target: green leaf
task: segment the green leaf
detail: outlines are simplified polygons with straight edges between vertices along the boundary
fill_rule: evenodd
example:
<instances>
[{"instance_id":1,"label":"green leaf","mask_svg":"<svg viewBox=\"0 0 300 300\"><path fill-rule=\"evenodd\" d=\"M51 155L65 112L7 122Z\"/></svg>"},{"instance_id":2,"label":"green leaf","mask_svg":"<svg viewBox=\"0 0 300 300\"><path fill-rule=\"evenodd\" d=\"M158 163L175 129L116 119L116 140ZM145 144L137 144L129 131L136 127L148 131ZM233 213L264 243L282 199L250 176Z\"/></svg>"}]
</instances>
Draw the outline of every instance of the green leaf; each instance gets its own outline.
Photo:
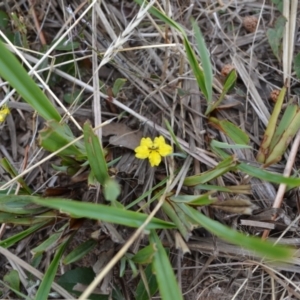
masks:
<instances>
[{"instance_id":1,"label":"green leaf","mask_svg":"<svg viewBox=\"0 0 300 300\"><path fill-rule=\"evenodd\" d=\"M279 16L275 23L274 30L273 28L269 28L267 31L266 36L267 34L268 41L270 45L274 55L275 55L279 62L281 62L281 49L282 45L281 41L283 36L284 29L286 22L286 18L282 16Z\"/></svg>"},{"instance_id":2,"label":"green leaf","mask_svg":"<svg viewBox=\"0 0 300 300\"><path fill-rule=\"evenodd\" d=\"M266 181L275 183L280 184L286 184L292 187L296 187L300 186L300 178L286 177L280 174L266 171L262 169L243 163L240 163L237 167L237 169L249 175Z\"/></svg>"},{"instance_id":3,"label":"green leaf","mask_svg":"<svg viewBox=\"0 0 300 300\"><path fill-rule=\"evenodd\" d=\"M52 261L48 267L41 283L35 296L35 299L43 300L47 300L49 296L50 289L56 275L59 264L62 256L67 246L69 239L68 240L61 244L55 254Z\"/></svg>"},{"instance_id":4,"label":"green leaf","mask_svg":"<svg viewBox=\"0 0 300 300\"><path fill-rule=\"evenodd\" d=\"M18 174L17 170L11 164L7 158L4 158L0 159L0 164L3 168L4 170L10 174L12 178L16 177ZM22 178L19 178L18 181L23 188L28 194L32 194L32 193L31 189L30 189Z\"/></svg>"},{"instance_id":5,"label":"green leaf","mask_svg":"<svg viewBox=\"0 0 300 300\"><path fill-rule=\"evenodd\" d=\"M38 197L32 201L44 206L53 208L69 214L75 218L87 218L91 219L100 220L111 223L124 225L127 226L137 228L143 224L147 217L146 214L136 212L114 207L98 204L83 202L73 201L64 199L52 198L47 198L42 200ZM155 218L153 218L147 226L146 229L169 228L174 228L174 224Z\"/></svg>"},{"instance_id":6,"label":"green leaf","mask_svg":"<svg viewBox=\"0 0 300 300\"><path fill-rule=\"evenodd\" d=\"M63 263L66 265L73 263L81 259L82 258L96 247L97 243L95 240L91 239L88 240L81 244L73 250L64 258Z\"/></svg>"},{"instance_id":7,"label":"green leaf","mask_svg":"<svg viewBox=\"0 0 300 300\"><path fill-rule=\"evenodd\" d=\"M176 226L176 228L186 240L188 240L190 236L190 228L189 219L186 219L186 217L183 213L179 214L177 212L174 205L171 205L168 201L164 201L162 208L164 212L169 218Z\"/></svg>"},{"instance_id":8,"label":"green leaf","mask_svg":"<svg viewBox=\"0 0 300 300\"><path fill-rule=\"evenodd\" d=\"M73 42L72 40L65 38L63 38L60 42L55 48L55 50L64 51L70 51L75 50L79 48L80 44L79 42ZM51 46L51 45L55 44L57 40L55 40L51 43L50 48Z\"/></svg>"},{"instance_id":9,"label":"green leaf","mask_svg":"<svg viewBox=\"0 0 300 300\"><path fill-rule=\"evenodd\" d=\"M32 200L33 196L23 195L6 195L0 197L0 211L4 212L17 214L21 215L32 214L37 214L41 213L45 211L45 208L43 208L39 206L33 204L31 200Z\"/></svg>"},{"instance_id":10,"label":"green leaf","mask_svg":"<svg viewBox=\"0 0 300 300\"><path fill-rule=\"evenodd\" d=\"M88 122L86 122L83 127L84 139L85 145L90 166L97 181L103 185L105 185L105 182L110 178L108 172L107 163L106 165L105 155L102 147L100 144L98 136L95 135L91 126Z\"/></svg>"},{"instance_id":11,"label":"green leaf","mask_svg":"<svg viewBox=\"0 0 300 300\"><path fill-rule=\"evenodd\" d=\"M73 104L74 106L75 102L77 105L81 103L83 99L82 94L83 93L79 90L76 90L70 93L65 93L63 97L64 101L69 104Z\"/></svg>"},{"instance_id":12,"label":"green leaf","mask_svg":"<svg viewBox=\"0 0 300 300\"><path fill-rule=\"evenodd\" d=\"M47 120L53 119L59 121L61 120L60 114L34 81L27 73L23 67L13 54L6 48L4 44L0 40L0 75L3 79L7 80L12 87L18 92L21 97L37 111L40 116Z\"/></svg>"},{"instance_id":13,"label":"green leaf","mask_svg":"<svg viewBox=\"0 0 300 300\"><path fill-rule=\"evenodd\" d=\"M300 79L300 52L295 56L294 57L294 70L296 73L297 78Z\"/></svg>"},{"instance_id":14,"label":"green leaf","mask_svg":"<svg viewBox=\"0 0 300 300\"><path fill-rule=\"evenodd\" d=\"M113 201L117 200L117 198L120 194L121 190L120 186L115 179L109 178L105 181L104 188L104 196L107 201Z\"/></svg>"},{"instance_id":15,"label":"green leaf","mask_svg":"<svg viewBox=\"0 0 300 300\"><path fill-rule=\"evenodd\" d=\"M60 239L63 233L63 231L68 225L69 224L65 224L62 228L60 228L58 232L52 234L38 246L32 249L31 252L34 255L47 251L47 249L54 246Z\"/></svg>"},{"instance_id":16,"label":"green leaf","mask_svg":"<svg viewBox=\"0 0 300 300\"><path fill-rule=\"evenodd\" d=\"M71 130L67 124L61 124L54 120L47 121L47 126L42 130L40 132L39 139L39 143L42 147L50 152L54 152L60 149L68 144L74 140L75 138ZM86 152L82 142L78 140L76 143L71 145L65 149L60 151L58 154L60 156L74 156L79 159L83 159L86 158Z\"/></svg>"},{"instance_id":17,"label":"green leaf","mask_svg":"<svg viewBox=\"0 0 300 300\"><path fill-rule=\"evenodd\" d=\"M127 79L123 78L117 78L115 82L114 83L112 90L114 96L117 97L118 94L121 90L127 81Z\"/></svg>"},{"instance_id":18,"label":"green leaf","mask_svg":"<svg viewBox=\"0 0 300 300\"><path fill-rule=\"evenodd\" d=\"M234 156L229 156L221 162L214 168L212 169L197 175L186 177L183 183L186 186L194 186L200 184L206 183L226 173L231 170L236 166L237 162Z\"/></svg>"},{"instance_id":19,"label":"green leaf","mask_svg":"<svg viewBox=\"0 0 300 300\"><path fill-rule=\"evenodd\" d=\"M260 238L247 236L240 233L222 224L207 217L198 211L186 205L182 206L187 214L196 221L203 227L215 235L233 244L241 246L255 252L261 256L281 261L286 259L290 259L292 255L292 249L287 247L280 246L276 246L266 241L261 240Z\"/></svg>"},{"instance_id":20,"label":"green leaf","mask_svg":"<svg viewBox=\"0 0 300 300\"><path fill-rule=\"evenodd\" d=\"M266 160L268 156L270 150L269 148L276 129L276 126L279 115L280 114L286 91L286 87L283 87L279 95L270 118L262 141L256 158L258 162L264 163Z\"/></svg>"},{"instance_id":21,"label":"green leaf","mask_svg":"<svg viewBox=\"0 0 300 300\"><path fill-rule=\"evenodd\" d=\"M132 261L135 263L140 264L148 264L152 262L153 257L156 250L157 249L153 248L153 245L148 245L140 250L132 257Z\"/></svg>"},{"instance_id":22,"label":"green leaf","mask_svg":"<svg viewBox=\"0 0 300 300\"><path fill-rule=\"evenodd\" d=\"M216 141L217 140L212 140L210 144L213 147L223 149L252 149L252 147L247 145L241 144L230 144L222 142Z\"/></svg>"},{"instance_id":23,"label":"green leaf","mask_svg":"<svg viewBox=\"0 0 300 300\"><path fill-rule=\"evenodd\" d=\"M220 122L217 118L211 117L210 116L209 121L214 127L223 132L233 141L237 144L244 145L248 145L249 143L249 136L238 127L232 123L226 120L221 120Z\"/></svg>"},{"instance_id":24,"label":"green leaf","mask_svg":"<svg viewBox=\"0 0 300 300\"><path fill-rule=\"evenodd\" d=\"M211 112L216 108L218 107L221 102L224 98L227 93L234 87L237 77L237 73L235 69L234 69L232 70L231 70L226 79L223 87L222 92L218 100L214 103L210 105L208 105L205 115L207 115Z\"/></svg>"},{"instance_id":25,"label":"green leaf","mask_svg":"<svg viewBox=\"0 0 300 300\"><path fill-rule=\"evenodd\" d=\"M276 6L278 10L282 13L283 11L283 0L271 0Z\"/></svg>"},{"instance_id":26,"label":"green leaf","mask_svg":"<svg viewBox=\"0 0 300 300\"><path fill-rule=\"evenodd\" d=\"M14 270L10 270L9 273L4 276L4 281L8 283L8 284L12 289L17 291L20 292L20 280L18 271Z\"/></svg>"},{"instance_id":27,"label":"green leaf","mask_svg":"<svg viewBox=\"0 0 300 300\"><path fill-rule=\"evenodd\" d=\"M84 285L88 285L94 280L95 276L95 274L92 268L83 267L79 267L72 270L70 270L66 271L63 275L61 275L57 281L58 285L59 284L69 292L73 292L73 287L78 283L80 283Z\"/></svg>"},{"instance_id":28,"label":"green leaf","mask_svg":"<svg viewBox=\"0 0 300 300\"><path fill-rule=\"evenodd\" d=\"M163 300L183 300L183 298L180 290L174 273L173 268L170 263L170 261L164 248L160 240L155 231L151 231L149 238L151 243L157 250L154 255L152 264L153 270L155 274L159 289L160 294Z\"/></svg>"},{"instance_id":29,"label":"green leaf","mask_svg":"<svg viewBox=\"0 0 300 300\"><path fill-rule=\"evenodd\" d=\"M200 89L204 95L208 103L211 102L211 92L213 91L208 91L206 86L207 84L208 88L210 83L206 84L206 79L203 71L200 67L197 58L196 54L191 46L186 34L182 26L164 14L154 7L150 7L149 11L152 15L158 18L170 26L174 28L180 33L181 33L188 61L192 69L194 75L196 79L198 85ZM142 0L134 0L140 5L147 5L149 2ZM208 54L204 54L205 57ZM203 45L200 47L203 48Z\"/></svg>"},{"instance_id":30,"label":"green leaf","mask_svg":"<svg viewBox=\"0 0 300 300\"><path fill-rule=\"evenodd\" d=\"M217 201L217 198L211 196L212 192L208 192L208 193L201 195L185 195L171 196L170 199L171 200L175 202L186 203L190 205L194 205L199 206L209 205Z\"/></svg>"},{"instance_id":31,"label":"green leaf","mask_svg":"<svg viewBox=\"0 0 300 300\"><path fill-rule=\"evenodd\" d=\"M196 20L192 19L192 24L193 30L195 34L195 38L197 43L197 47L200 55L202 66L204 74L204 81L207 93L207 100L209 104L212 100L212 94L213 76L212 67L211 65L209 53L207 48L206 47L204 39L200 29L198 25L195 21Z\"/></svg>"},{"instance_id":32,"label":"green leaf","mask_svg":"<svg viewBox=\"0 0 300 300\"><path fill-rule=\"evenodd\" d=\"M145 270L144 273L144 277L146 280L147 289L142 279L139 282L137 286L136 293L136 298L134 299L143 300L149 300L158 290L158 286L157 282L156 277L152 272L152 266L150 265L148 265ZM149 291L149 295L148 293L147 291Z\"/></svg>"},{"instance_id":33,"label":"green leaf","mask_svg":"<svg viewBox=\"0 0 300 300\"><path fill-rule=\"evenodd\" d=\"M4 240L0 241L0 246L5 247L3 248L8 248L12 246L16 243L30 235L35 232L39 229L46 225L49 221L47 221L31 226L31 227L16 234Z\"/></svg>"}]
</instances>

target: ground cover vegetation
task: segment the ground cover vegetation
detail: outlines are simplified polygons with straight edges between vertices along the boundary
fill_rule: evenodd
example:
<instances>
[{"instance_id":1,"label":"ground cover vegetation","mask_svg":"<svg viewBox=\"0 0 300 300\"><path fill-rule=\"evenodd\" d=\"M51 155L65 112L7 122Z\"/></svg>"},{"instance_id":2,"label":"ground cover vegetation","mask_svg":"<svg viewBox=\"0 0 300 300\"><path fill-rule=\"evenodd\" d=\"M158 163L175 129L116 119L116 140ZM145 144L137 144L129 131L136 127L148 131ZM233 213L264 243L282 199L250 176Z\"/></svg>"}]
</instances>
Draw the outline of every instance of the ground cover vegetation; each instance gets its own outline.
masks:
<instances>
[{"instance_id":1,"label":"ground cover vegetation","mask_svg":"<svg viewBox=\"0 0 300 300\"><path fill-rule=\"evenodd\" d=\"M300 114L299 109L300 47L298 1L174 1L104 1L6 1L0 4L0 131L0 293L2 299L241 299L299 299L299 177Z\"/></svg>"}]
</instances>

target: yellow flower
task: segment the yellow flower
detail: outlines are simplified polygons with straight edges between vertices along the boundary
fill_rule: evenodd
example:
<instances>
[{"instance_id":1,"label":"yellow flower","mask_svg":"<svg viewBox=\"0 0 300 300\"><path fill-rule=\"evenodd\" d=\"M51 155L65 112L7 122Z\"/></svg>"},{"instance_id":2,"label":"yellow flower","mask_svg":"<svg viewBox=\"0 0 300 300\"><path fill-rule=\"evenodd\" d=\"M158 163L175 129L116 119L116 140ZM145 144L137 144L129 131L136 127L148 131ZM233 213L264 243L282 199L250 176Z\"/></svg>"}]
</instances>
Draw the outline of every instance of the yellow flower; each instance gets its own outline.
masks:
<instances>
[{"instance_id":1,"label":"yellow flower","mask_svg":"<svg viewBox=\"0 0 300 300\"><path fill-rule=\"evenodd\" d=\"M154 139L154 141L152 141L150 137L141 139L140 144L135 150L136 153L135 156L140 159L149 159L150 164L152 167L157 166L159 165L161 161L161 157L164 157L172 153L173 149L170 145L166 144L165 140L163 136L159 136Z\"/></svg>"},{"instance_id":2,"label":"yellow flower","mask_svg":"<svg viewBox=\"0 0 300 300\"><path fill-rule=\"evenodd\" d=\"M5 120L7 116L10 112L10 111L7 105L3 105L3 106L0 110L0 123L3 123Z\"/></svg>"}]
</instances>

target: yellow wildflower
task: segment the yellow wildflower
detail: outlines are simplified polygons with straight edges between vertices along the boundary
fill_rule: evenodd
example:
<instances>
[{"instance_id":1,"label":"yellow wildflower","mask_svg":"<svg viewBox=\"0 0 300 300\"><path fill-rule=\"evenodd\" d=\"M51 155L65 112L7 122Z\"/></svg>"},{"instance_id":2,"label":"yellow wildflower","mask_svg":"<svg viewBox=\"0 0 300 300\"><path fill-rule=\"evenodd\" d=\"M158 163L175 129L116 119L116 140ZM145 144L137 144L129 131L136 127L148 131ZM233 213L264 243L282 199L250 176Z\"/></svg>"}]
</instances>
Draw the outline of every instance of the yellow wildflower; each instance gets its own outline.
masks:
<instances>
[{"instance_id":1,"label":"yellow wildflower","mask_svg":"<svg viewBox=\"0 0 300 300\"><path fill-rule=\"evenodd\" d=\"M135 156L140 159L149 159L150 164L152 167L157 166L159 165L161 161L161 157L164 157L172 153L173 149L170 145L166 144L165 140L163 136L159 136L154 139L154 141L152 141L150 137L141 139L140 144L135 150L136 153Z\"/></svg>"},{"instance_id":2,"label":"yellow wildflower","mask_svg":"<svg viewBox=\"0 0 300 300\"><path fill-rule=\"evenodd\" d=\"M0 110L0 123L3 123L5 120L7 116L10 112L10 111L7 105L3 105L3 106Z\"/></svg>"}]
</instances>

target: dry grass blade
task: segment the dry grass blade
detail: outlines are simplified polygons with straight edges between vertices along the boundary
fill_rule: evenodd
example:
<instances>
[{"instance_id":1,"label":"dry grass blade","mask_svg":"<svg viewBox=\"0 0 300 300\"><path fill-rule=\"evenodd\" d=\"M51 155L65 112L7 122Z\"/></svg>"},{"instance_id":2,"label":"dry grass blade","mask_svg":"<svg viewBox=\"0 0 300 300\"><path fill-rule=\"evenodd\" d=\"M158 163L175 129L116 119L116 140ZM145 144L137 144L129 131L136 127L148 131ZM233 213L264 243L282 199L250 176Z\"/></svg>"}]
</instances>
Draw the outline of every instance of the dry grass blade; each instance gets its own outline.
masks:
<instances>
[{"instance_id":1,"label":"dry grass blade","mask_svg":"<svg viewBox=\"0 0 300 300\"><path fill-rule=\"evenodd\" d=\"M0 78L0 158L0 202L1 244L7 243L8 250L0 248L0 275L4 278L19 271L22 286L18 292L28 296L41 295L43 286L50 290L50 283L28 280L25 270L39 279L45 274L60 285L52 283L52 295L73 299L101 298L147 299L160 297L165 300L175 297L189 299L292 299L300 297L298 285L299 265L299 225L300 204L299 154L300 132L289 146L298 121L296 100L299 95L299 81L294 75L291 64L300 47L297 29L298 1L209 1L157 1L153 0L117 1L91 1L71 0L66 4L62 1L21 1L5 0L0 6L0 34L9 49L20 61L56 112L56 122L41 119L52 114L34 113L37 107L28 104ZM174 151L163 157L164 146L153 141L161 135ZM85 133L85 143L79 143L84 122L94 123ZM153 168L148 162L153 153L161 158L161 164ZM17 297L6 282L2 298ZM274 104L281 88L286 84L288 94ZM268 160L257 160L260 144L262 153L269 151ZM145 146L136 151L144 136L154 142ZM278 260L288 256L293 258L276 265L264 256ZM30 198L38 206L32 214L32 206L23 200ZM267 243L260 238L265 230L271 233ZM9 106L10 114L2 116L4 102ZM296 122L284 127L288 119ZM60 248L68 240L68 247Z\"/></svg>"}]
</instances>

